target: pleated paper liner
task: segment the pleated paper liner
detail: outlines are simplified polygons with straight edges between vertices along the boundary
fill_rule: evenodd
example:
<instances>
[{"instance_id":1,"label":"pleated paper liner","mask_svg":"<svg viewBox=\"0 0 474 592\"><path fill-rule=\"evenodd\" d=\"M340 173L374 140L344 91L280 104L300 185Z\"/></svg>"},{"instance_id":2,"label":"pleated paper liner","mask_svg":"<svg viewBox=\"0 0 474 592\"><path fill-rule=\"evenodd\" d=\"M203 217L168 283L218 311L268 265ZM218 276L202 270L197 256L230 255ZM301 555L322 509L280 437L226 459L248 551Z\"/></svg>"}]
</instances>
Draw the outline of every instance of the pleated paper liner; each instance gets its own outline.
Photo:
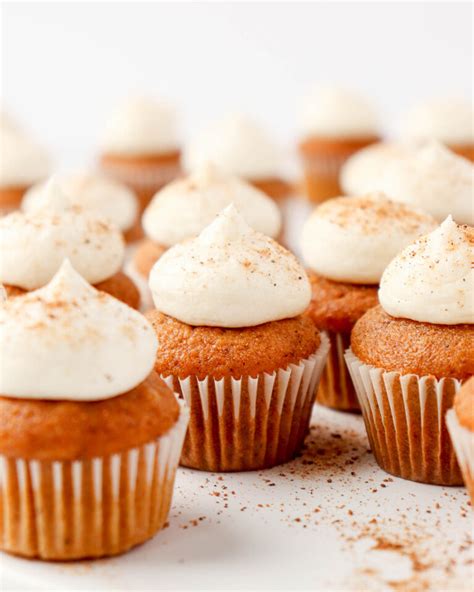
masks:
<instances>
[{"instance_id":1,"label":"pleated paper liner","mask_svg":"<svg viewBox=\"0 0 474 592\"><path fill-rule=\"evenodd\" d=\"M321 376L316 399L319 404L338 410L347 411L360 412L360 408L354 386L346 365L344 356L346 350L350 345L350 333L334 332L327 332L329 337L331 346L328 357L327 363Z\"/></svg>"},{"instance_id":2,"label":"pleated paper liner","mask_svg":"<svg viewBox=\"0 0 474 592\"><path fill-rule=\"evenodd\" d=\"M10 553L49 560L67 560L115 555L149 539L164 526L170 508L176 471L189 418L189 412L183 405L178 422L164 435L150 443L118 454L81 461L46 461L15 459L0 456L0 548Z\"/></svg>"},{"instance_id":3,"label":"pleated paper liner","mask_svg":"<svg viewBox=\"0 0 474 592\"><path fill-rule=\"evenodd\" d=\"M237 379L226 377L219 380L208 377L202 380L192 376L182 379L172 376L162 377L179 396L185 399L190 409L190 422L181 457L181 464L188 467L210 471L241 471L268 468L289 461L299 450L308 431L315 390L325 363L329 347L329 339L322 333L320 348L310 357L271 374L262 373L253 378L248 376Z\"/></svg>"},{"instance_id":4,"label":"pleated paper liner","mask_svg":"<svg viewBox=\"0 0 474 592\"><path fill-rule=\"evenodd\" d=\"M446 415L446 421L447 425L455 451L458 462L467 488L470 496L472 505L474 506L474 433L460 424L454 409L450 409Z\"/></svg>"},{"instance_id":5,"label":"pleated paper liner","mask_svg":"<svg viewBox=\"0 0 474 592\"><path fill-rule=\"evenodd\" d=\"M437 379L432 376L420 377L412 374L402 375L397 372L390 372L364 364L349 349L346 353L346 361L355 386L365 423L370 444L379 465L389 473L410 480L439 485L462 485L462 478L445 422L445 413L452 407L455 394L461 386L460 381L450 378Z\"/></svg>"},{"instance_id":6,"label":"pleated paper liner","mask_svg":"<svg viewBox=\"0 0 474 592\"><path fill-rule=\"evenodd\" d=\"M339 182L339 172L344 163L352 152L347 154L343 151L342 155L336 154L323 154L303 155L304 181L305 190L310 200L315 203L319 203L342 194Z\"/></svg>"}]
</instances>

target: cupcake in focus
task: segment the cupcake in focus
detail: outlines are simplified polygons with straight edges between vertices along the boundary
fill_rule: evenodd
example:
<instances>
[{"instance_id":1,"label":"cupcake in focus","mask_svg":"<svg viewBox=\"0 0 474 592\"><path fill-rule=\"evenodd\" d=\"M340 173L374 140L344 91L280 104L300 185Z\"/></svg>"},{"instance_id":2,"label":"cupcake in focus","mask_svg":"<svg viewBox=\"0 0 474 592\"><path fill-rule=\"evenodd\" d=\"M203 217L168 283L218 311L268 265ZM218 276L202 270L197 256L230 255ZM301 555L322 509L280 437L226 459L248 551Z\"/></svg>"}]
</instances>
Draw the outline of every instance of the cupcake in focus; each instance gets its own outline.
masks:
<instances>
[{"instance_id":1,"label":"cupcake in focus","mask_svg":"<svg viewBox=\"0 0 474 592\"><path fill-rule=\"evenodd\" d=\"M472 265L474 246L474 230L467 226L458 226L449 216L438 228L406 248L388 265L382 277L379 293L380 306L371 309L356 323L351 336L351 348L345 356L360 402L371 447L380 466L392 474L411 480L443 485L457 485L463 482L444 419L447 410L452 407L455 394L474 371L474 272Z\"/></svg>"},{"instance_id":2,"label":"cupcake in focus","mask_svg":"<svg viewBox=\"0 0 474 592\"><path fill-rule=\"evenodd\" d=\"M142 97L143 98L131 98L118 107L107 122L101 145L100 167L104 173L129 186L138 196L142 209L144 209L156 191L180 175L180 153L177 120L174 109L164 102Z\"/></svg>"},{"instance_id":3,"label":"cupcake in focus","mask_svg":"<svg viewBox=\"0 0 474 592\"><path fill-rule=\"evenodd\" d=\"M39 204L30 212L13 212L0 219L0 283L4 284L9 296L16 296L25 292L41 288L49 282L57 271L65 258L69 258L73 265L82 276L99 290L110 294L134 308L138 308L140 299L139 292L132 280L121 271L125 254L125 246L123 237L119 229L106 220L95 215L70 201L54 182L50 182L44 190Z\"/></svg>"},{"instance_id":4,"label":"cupcake in focus","mask_svg":"<svg viewBox=\"0 0 474 592\"><path fill-rule=\"evenodd\" d=\"M187 171L193 172L207 163L211 162L227 173L244 179L274 199L278 200L287 197L291 192L291 186L284 178L282 174L282 155L275 143L260 126L251 120L239 115L233 115L216 122L212 125L187 146L184 155L184 164Z\"/></svg>"},{"instance_id":5,"label":"cupcake in focus","mask_svg":"<svg viewBox=\"0 0 474 592\"><path fill-rule=\"evenodd\" d=\"M453 409L449 410L446 416L447 425L463 477L471 499L471 505L474 505L474 377L471 377L461 388L455 397Z\"/></svg>"},{"instance_id":6,"label":"cupcake in focus","mask_svg":"<svg viewBox=\"0 0 474 592\"><path fill-rule=\"evenodd\" d=\"M300 448L308 431L315 388L326 359L328 348L327 339L303 313L310 301L310 286L304 270L293 255L271 239L253 230L231 204L198 237L173 246L157 261L150 274L150 285L156 309L146 314L154 327L159 341L155 369L173 390L186 400L190 409L190 424L181 459L182 465L209 471L237 471L267 468L290 460Z\"/></svg>"},{"instance_id":7,"label":"cupcake in focus","mask_svg":"<svg viewBox=\"0 0 474 592\"><path fill-rule=\"evenodd\" d=\"M79 173L62 176L55 176L55 181L63 192L67 195L72 203L111 222L121 230L127 243L132 242L142 237L139 215L139 206L137 198L131 189L115 180L97 173ZM47 186L46 181L34 186L27 191L22 202L22 209L26 212L30 212L42 204L42 195Z\"/></svg>"},{"instance_id":8,"label":"cupcake in focus","mask_svg":"<svg viewBox=\"0 0 474 592\"><path fill-rule=\"evenodd\" d=\"M344 352L349 347L351 330L358 319L368 310L378 304L377 292L380 279L385 268L395 255L414 240L436 227L436 221L427 214L404 205L390 201L379 193L360 197L340 197L329 200L315 209L305 224L302 236L302 250L312 288L312 298L307 314L321 331L326 331L331 343L331 350L317 391L317 402L338 410L355 411L360 409L356 393L344 361Z\"/></svg>"},{"instance_id":9,"label":"cupcake in focus","mask_svg":"<svg viewBox=\"0 0 474 592\"><path fill-rule=\"evenodd\" d=\"M401 136L410 140L429 140L434 139L444 144L455 153L474 162L474 116L472 103L466 100L457 98L449 99L435 99L424 102L416 106L405 115L401 124Z\"/></svg>"},{"instance_id":10,"label":"cupcake in focus","mask_svg":"<svg viewBox=\"0 0 474 592\"><path fill-rule=\"evenodd\" d=\"M319 202L342 194L339 182L339 176L342 165L354 153L371 144L380 141L379 123L373 107L363 98L353 93L337 87L322 87L314 90L306 99L302 118L303 136L299 144L299 151L304 173L304 184L307 197L314 202Z\"/></svg>"},{"instance_id":11,"label":"cupcake in focus","mask_svg":"<svg viewBox=\"0 0 474 592\"><path fill-rule=\"evenodd\" d=\"M0 474L0 501L3 519L0 523L0 549L17 555L48 560L66 560L115 555L149 539L164 525L170 506L176 470L188 419L187 412L181 409L173 394L153 371L157 343L152 327L140 314L117 300L94 289L66 261L48 285L41 289L0 303L0 348L2 352L0 376L0 461L4 469Z\"/></svg>"},{"instance_id":12,"label":"cupcake in focus","mask_svg":"<svg viewBox=\"0 0 474 592\"><path fill-rule=\"evenodd\" d=\"M39 145L7 118L3 116L0 127L0 216L19 208L25 192L34 184L47 178L50 173L51 166L50 157L43 147Z\"/></svg>"},{"instance_id":13,"label":"cupcake in focus","mask_svg":"<svg viewBox=\"0 0 474 592\"><path fill-rule=\"evenodd\" d=\"M143 276L147 278L152 267L158 258L169 248L183 240L197 236L224 208L233 203L250 226L256 230L276 239L281 231L281 214L277 206L267 195L246 182L222 171L212 164L206 163L189 176L175 181L158 192L145 211L142 220L146 238L138 247L134 257L134 268Z\"/></svg>"}]
</instances>

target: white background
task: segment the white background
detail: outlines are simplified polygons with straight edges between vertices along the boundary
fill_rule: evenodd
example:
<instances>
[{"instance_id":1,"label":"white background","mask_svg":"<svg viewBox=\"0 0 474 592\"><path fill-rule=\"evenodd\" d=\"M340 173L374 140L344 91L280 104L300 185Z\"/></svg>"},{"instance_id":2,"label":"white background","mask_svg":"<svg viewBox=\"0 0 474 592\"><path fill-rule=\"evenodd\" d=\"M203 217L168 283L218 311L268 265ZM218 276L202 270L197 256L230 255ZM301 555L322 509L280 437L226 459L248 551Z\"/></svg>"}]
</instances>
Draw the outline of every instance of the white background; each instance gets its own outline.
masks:
<instances>
[{"instance_id":1,"label":"white background","mask_svg":"<svg viewBox=\"0 0 474 592\"><path fill-rule=\"evenodd\" d=\"M386 130L393 129L401 112L419 99L441 95L469 96L472 90L472 7L467 3L339 3L333 2L311 3L108 3L5 3L2 7L2 93L4 106L37 133L38 137L52 148L62 164L65 159L84 162L94 158L101 126L111 107L128 92L154 93L175 101L180 111L184 138L216 117L238 109L252 115L270 128L285 147L291 147L298 132L298 107L302 96L313 82L336 81L365 93L378 103Z\"/></svg>"}]
</instances>

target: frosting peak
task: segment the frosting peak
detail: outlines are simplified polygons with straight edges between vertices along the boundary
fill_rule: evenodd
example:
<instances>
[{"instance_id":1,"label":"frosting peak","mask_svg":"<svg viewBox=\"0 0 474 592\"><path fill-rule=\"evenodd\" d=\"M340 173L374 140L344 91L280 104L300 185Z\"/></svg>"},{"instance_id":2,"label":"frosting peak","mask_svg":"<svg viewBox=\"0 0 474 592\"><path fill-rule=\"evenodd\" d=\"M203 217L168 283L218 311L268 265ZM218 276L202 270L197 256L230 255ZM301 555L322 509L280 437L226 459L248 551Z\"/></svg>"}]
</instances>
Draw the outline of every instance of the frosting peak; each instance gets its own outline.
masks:
<instances>
[{"instance_id":1,"label":"frosting peak","mask_svg":"<svg viewBox=\"0 0 474 592\"><path fill-rule=\"evenodd\" d=\"M0 308L0 349L2 353L2 362L0 366L0 392L8 396L22 398L90 401L105 399L125 393L143 381L153 369L157 346L157 341L152 327L142 315L114 298L93 288L73 269L69 261L65 261L50 283L42 289L8 300Z\"/></svg>"},{"instance_id":2,"label":"frosting peak","mask_svg":"<svg viewBox=\"0 0 474 592\"><path fill-rule=\"evenodd\" d=\"M156 308L162 312L190 325L228 327L248 327L299 315L304 311L310 302L311 292L309 282L304 270L294 256L274 241L250 228L234 206L230 205L196 238L176 245L170 249L157 261L150 274L149 282Z\"/></svg>"},{"instance_id":3,"label":"frosting peak","mask_svg":"<svg viewBox=\"0 0 474 592\"><path fill-rule=\"evenodd\" d=\"M30 185L46 177L49 173L51 164L49 156L46 151L32 140L22 131L14 126L2 122L0 129L0 186L7 187L18 187Z\"/></svg>"},{"instance_id":4,"label":"frosting peak","mask_svg":"<svg viewBox=\"0 0 474 592\"><path fill-rule=\"evenodd\" d=\"M262 192L244 181L225 173L210 163L206 163L187 178L174 181L157 193L145 211L143 218L143 226L148 237L157 243L166 246L171 246L183 240L197 235L209 224L213 221L216 215L232 202L249 225L256 230L273 237L277 236L281 229L281 216L278 206Z\"/></svg>"},{"instance_id":5,"label":"frosting peak","mask_svg":"<svg viewBox=\"0 0 474 592\"><path fill-rule=\"evenodd\" d=\"M451 325L469 323L474 323L474 229L467 226L459 226L449 217L435 230L404 249L387 267L382 277L379 293L379 301L389 315L430 323Z\"/></svg>"}]
</instances>

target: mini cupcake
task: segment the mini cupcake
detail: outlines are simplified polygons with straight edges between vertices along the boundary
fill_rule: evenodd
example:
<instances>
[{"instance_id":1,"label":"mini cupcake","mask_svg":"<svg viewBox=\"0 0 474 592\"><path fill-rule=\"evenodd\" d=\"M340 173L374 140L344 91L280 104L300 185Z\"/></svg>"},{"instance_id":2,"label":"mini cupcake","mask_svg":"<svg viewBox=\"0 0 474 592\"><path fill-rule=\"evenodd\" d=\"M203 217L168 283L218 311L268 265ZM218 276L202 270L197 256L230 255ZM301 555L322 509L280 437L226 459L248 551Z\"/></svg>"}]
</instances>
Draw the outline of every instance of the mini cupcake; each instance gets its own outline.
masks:
<instances>
[{"instance_id":1,"label":"mini cupcake","mask_svg":"<svg viewBox=\"0 0 474 592\"><path fill-rule=\"evenodd\" d=\"M277 146L264 130L253 121L240 115L235 115L216 122L187 146L184 157L185 167L190 172L197 170L207 163L212 162L224 171L246 180L276 200L289 196L291 192L291 186L284 178L282 174L282 167L281 154Z\"/></svg>"},{"instance_id":2,"label":"mini cupcake","mask_svg":"<svg viewBox=\"0 0 474 592\"><path fill-rule=\"evenodd\" d=\"M119 554L152 537L165 523L170 505L175 475L188 418L172 393L153 371L157 342L151 326L140 314L117 300L92 288L67 262L45 288L0 303L0 347L2 354L0 373L0 497L2 516L0 523L0 549L18 555L49 560L77 559Z\"/></svg>"},{"instance_id":3,"label":"mini cupcake","mask_svg":"<svg viewBox=\"0 0 474 592\"><path fill-rule=\"evenodd\" d=\"M79 273L99 290L106 292L123 301L134 308L138 308L140 298L138 290L130 278L120 271L124 261L125 249L124 241L119 229L107 221L70 202L54 182L50 182L43 192L41 203L32 213L14 212L0 219L0 282L4 284L10 297L43 287L51 280L65 258L69 258Z\"/></svg>"},{"instance_id":4,"label":"mini cupcake","mask_svg":"<svg viewBox=\"0 0 474 592\"><path fill-rule=\"evenodd\" d=\"M474 377L471 377L461 388L455 397L453 409L449 410L446 416L447 425L463 477L471 499L471 504L474 505Z\"/></svg>"},{"instance_id":5,"label":"mini cupcake","mask_svg":"<svg viewBox=\"0 0 474 592\"><path fill-rule=\"evenodd\" d=\"M212 471L241 471L267 468L290 460L301 447L308 430L315 388L326 359L328 348L327 339L303 313L310 301L310 286L304 270L293 255L271 239L251 229L231 204L198 237L173 246L157 261L150 274L150 285L156 309L146 314L155 328L159 343L155 369L190 407L190 426L180 462L185 466Z\"/></svg>"},{"instance_id":6,"label":"mini cupcake","mask_svg":"<svg viewBox=\"0 0 474 592\"><path fill-rule=\"evenodd\" d=\"M467 160L455 154L437 142L432 141L411 149L406 157L392 158L387 162L377 181L377 189L387 194L391 199L409 204L422 209L434 216L438 221L442 221L450 214L457 223L474 225L473 193L474 189L474 165Z\"/></svg>"},{"instance_id":7,"label":"mini cupcake","mask_svg":"<svg viewBox=\"0 0 474 592\"><path fill-rule=\"evenodd\" d=\"M434 139L444 144L455 153L474 162L474 117L472 103L463 99L453 98L451 99L440 99L430 100L416 106L406 114L401 123L401 136L413 140L429 140Z\"/></svg>"},{"instance_id":8,"label":"mini cupcake","mask_svg":"<svg viewBox=\"0 0 474 592\"><path fill-rule=\"evenodd\" d=\"M100 167L106 174L129 186L139 197L141 208L144 209L154 194L162 187L180 175L180 151L175 110L165 103L148 98L135 98L127 101L114 112L107 123L101 146Z\"/></svg>"},{"instance_id":9,"label":"mini cupcake","mask_svg":"<svg viewBox=\"0 0 474 592\"><path fill-rule=\"evenodd\" d=\"M0 216L19 208L24 194L32 185L46 178L50 172L50 160L46 151L32 140L20 129L3 118L0 128Z\"/></svg>"},{"instance_id":10,"label":"mini cupcake","mask_svg":"<svg viewBox=\"0 0 474 592\"><path fill-rule=\"evenodd\" d=\"M126 186L110 178L100 174L84 173L78 173L62 176L55 176L55 181L73 204L77 205L88 211L108 220L121 230L127 243L140 239L142 235L139 217L138 200L132 191ZM27 212L31 212L42 203L42 195L48 183L44 182L34 186L26 192L22 202L22 209Z\"/></svg>"},{"instance_id":11,"label":"mini cupcake","mask_svg":"<svg viewBox=\"0 0 474 592\"><path fill-rule=\"evenodd\" d=\"M152 266L165 250L183 240L197 236L224 208L233 203L250 226L256 230L276 239L281 232L281 214L275 203L262 192L244 181L221 171L211 164L204 164L188 177L171 183L156 194L144 213L143 224L147 238L139 245L134 258L135 268L147 278Z\"/></svg>"},{"instance_id":12,"label":"mini cupcake","mask_svg":"<svg viewBox=\"0 0 474 592\"><path fill-rule=\"evenodd\" d=\"M382 277L379 298L381 305L368 311L356 324L351 334L351 349L347 352L346 359L360 402L371 447L380 466L390 473L411 480L443 485L456 485L463 482L444 420L445 412L452 407L455 394L474 371L474 292L474 272L472 268L474 233L472 228L456 225L449 216L436 230L407 247L387 267Z\"/></svg>"},{"instance_id":13,"label":"mini cupcake","mask_svg":"<svg viewBox=\"0 0 474 592\"><path fill-rule=\"evenodd\" d=\"M307 99L303 115L303 137L299 145L299 151L303 166L305 191L310 201L317 202L341 195L341 189L339 185L339 173L344 162L357 151L380 140L379 126L375 112L370 104L356 94L336 87L317 88Z\"/></svg>"},{"instance_id":14,"label":"mini cupcake","mask_svg":"<svg viewBox=\"0 0 474 592\"><path fill-rule=\"evenodd\" d=\"M309 268L308 273L312 288L312 298L307 314L320 330L328 334L331 344L330 354L321 378L316 400L321 404L340 410L355 411L360 409L353 385L344 362L344 352L349 347L351 331L356 321L368 310L378 304L377 291L379 282L385 267L398 252L416 238L436 227L435 220L424 213L386 199L383 195L375 194L362 197L342 197L331 199L315 209L303 228L302 243L303 256Z\"/></svg>"}]
</instances>

